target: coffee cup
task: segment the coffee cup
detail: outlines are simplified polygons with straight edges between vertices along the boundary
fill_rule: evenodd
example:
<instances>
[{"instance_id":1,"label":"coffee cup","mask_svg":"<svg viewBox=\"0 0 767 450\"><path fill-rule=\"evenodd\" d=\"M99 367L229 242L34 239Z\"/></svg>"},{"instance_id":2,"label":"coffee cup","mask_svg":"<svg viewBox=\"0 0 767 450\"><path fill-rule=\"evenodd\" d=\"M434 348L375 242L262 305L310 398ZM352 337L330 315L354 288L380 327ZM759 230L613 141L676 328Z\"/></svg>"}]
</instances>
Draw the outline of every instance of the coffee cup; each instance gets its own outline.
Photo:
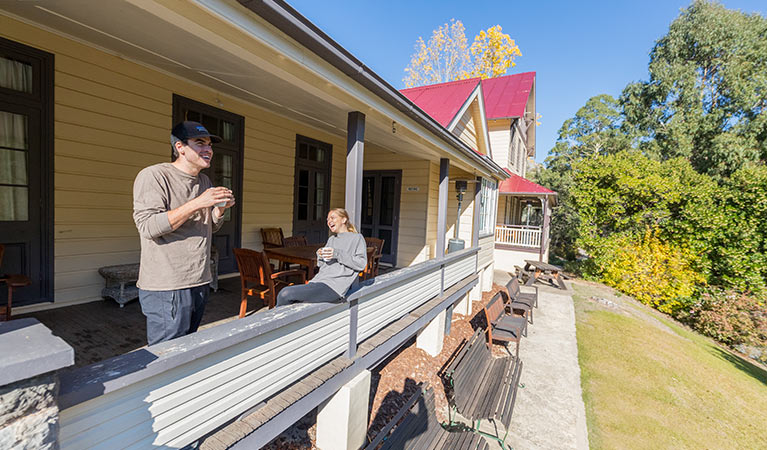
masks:
<instances>
[{"instance_id":1,"label":"coffee cup","mask_svg":"<svg viewBox=\"0 0 767 450\"><path fill-rule=\"evenodd\" d=\"M324 261L328 261L332 259L333 249L332 247L321 247L319 251L319 255Z\"/></svg>"},{"instance_id":2,"label":"coffee cup","mask_svg":"<svg viewBox=\"0 0 767 450\"><path fill-rule=\"evenodd\" d=\"M222 208L225 207L227 205L228 201L225 201L217 203L213 206Z\"/></svg>"}]
</instances>

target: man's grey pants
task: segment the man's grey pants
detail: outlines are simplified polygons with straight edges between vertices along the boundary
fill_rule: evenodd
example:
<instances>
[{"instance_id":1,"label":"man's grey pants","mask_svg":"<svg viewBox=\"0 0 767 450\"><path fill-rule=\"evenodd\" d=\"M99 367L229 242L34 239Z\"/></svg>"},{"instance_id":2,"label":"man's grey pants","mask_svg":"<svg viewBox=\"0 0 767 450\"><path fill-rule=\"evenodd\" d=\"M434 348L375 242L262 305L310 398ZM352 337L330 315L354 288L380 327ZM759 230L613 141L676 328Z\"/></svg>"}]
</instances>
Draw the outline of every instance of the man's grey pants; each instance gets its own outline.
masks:
<instances>
[{"instance_id":1,"label":"man's grey pants","mask_svg":"<svg viewBox=\"0 0 767 450\"><path fill-rule=\"evenodd\" d=\"M196 287L169 291L150 291L139 289L139 299L142 311L147 320L147 336L148 346L195 332L198 328L202 318L209 293L209 284Z\"/></svg>"}]
</instances>

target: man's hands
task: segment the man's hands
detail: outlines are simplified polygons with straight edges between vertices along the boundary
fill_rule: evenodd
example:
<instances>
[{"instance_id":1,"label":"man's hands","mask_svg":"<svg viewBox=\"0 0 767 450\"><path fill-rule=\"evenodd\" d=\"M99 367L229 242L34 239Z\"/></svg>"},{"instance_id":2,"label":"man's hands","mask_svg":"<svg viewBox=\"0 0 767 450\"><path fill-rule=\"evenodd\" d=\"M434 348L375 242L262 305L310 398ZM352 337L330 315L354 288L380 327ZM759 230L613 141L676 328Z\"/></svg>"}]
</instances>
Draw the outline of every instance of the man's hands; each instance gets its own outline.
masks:
<instances>
[{"instance_id":1,"label":"man's hands","mask_svg":"<svg viewBox=\"0 0 767 450\"><path fill-rule=\"evenodd\" d=\"M235 202L233 194L231 190L225 187L213 187L205 191L202 195L197 198L204 204L203 208L214 206L213 213L215 219L220 219L224 214L226 209L234 206Z\"/></svg>"},{"instance_id":2,"label":"man's hands","mask_svg":"<svg viewBox=\"0 0 767 450\"><path fill-rule=\"evenodd\" d=\"M218 204L226 202L226 206L221 206L220 208L225 209L234 205L234 199L232 191L225 187L213 187L208 189L195 199L193 200L197 202L198 210L207 207L212 207Z\"/></svg>"},{"instance_id":3,"label":"man's hands","mask_svg":"<svg viewBox=\"0 0 767 450\"><path fill-rule=\"evenodd\" d=\"M194 214L201 209L214 207L217 204L226 202L224 206L213 208L213 215L217 222L223 216L226 209L234 206L235 200L232 191L225 187L214 187L208 189L194 199L175 209L168 211L168 218L173 230L177 229L184 223Z\"/></svg>"}]
</instances>

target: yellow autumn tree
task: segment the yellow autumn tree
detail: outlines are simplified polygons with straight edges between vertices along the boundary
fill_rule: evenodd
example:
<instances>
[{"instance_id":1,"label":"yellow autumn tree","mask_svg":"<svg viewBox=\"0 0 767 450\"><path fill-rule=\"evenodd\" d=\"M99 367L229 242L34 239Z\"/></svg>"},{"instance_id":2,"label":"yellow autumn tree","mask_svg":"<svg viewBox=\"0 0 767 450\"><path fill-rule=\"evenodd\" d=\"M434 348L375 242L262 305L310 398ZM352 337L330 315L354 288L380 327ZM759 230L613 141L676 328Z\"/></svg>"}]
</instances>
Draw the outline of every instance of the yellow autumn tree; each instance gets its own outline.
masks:
<instances>
[{"instance_id":1,"label":"yellow autumn tree","mask_svg":"<svg viewBox=\"0 0 767 450\"><path fill-rule=\"evenodd\" d=\"M467 74L466 78L476 77L480 77L484 79L497 77L505 74L509 67L515 67L514 57L522 56L519 48L508 34L503 34L501 25L497 25L485 31L480 31L470 48L471 57L474 63L471 71Z\"/></svg>"},{"instance_id":2,"label":"yellow autumn tree","mask_svg":"<svg viewBox=\"0 0 767 450\"><path fill-rule=\"evenodd\" d=\"M462 21L451 19L450 23L442 25L433 31L430 39L426 43L421 36L416 42L415 49L409 65L405 70L406 76L403 80L407 88L475 77L487 78L500 76L506 73L507 69L515 65L514 58L521 55L519 48L508 34L503 34L500 24L480 32L475 38L473 44L469 47Z\"/></svg>"},{"instance_id":3,"label":"yellow autumn tree","mask_svg":"<svg viewBox=\"0 0 767 450\"><path fill-rule=\"evenodd\" d=\"M433 31L428 43L424 41L422 37L418 38L415 47L416 52L412 55L410 64L405 70L406 76L403 80L407 87L412 87L433 84L458 79L470 69L470 54L464 26L461 22L451 18L450 24L446 23Z\"/></svg>"}]
</instances>

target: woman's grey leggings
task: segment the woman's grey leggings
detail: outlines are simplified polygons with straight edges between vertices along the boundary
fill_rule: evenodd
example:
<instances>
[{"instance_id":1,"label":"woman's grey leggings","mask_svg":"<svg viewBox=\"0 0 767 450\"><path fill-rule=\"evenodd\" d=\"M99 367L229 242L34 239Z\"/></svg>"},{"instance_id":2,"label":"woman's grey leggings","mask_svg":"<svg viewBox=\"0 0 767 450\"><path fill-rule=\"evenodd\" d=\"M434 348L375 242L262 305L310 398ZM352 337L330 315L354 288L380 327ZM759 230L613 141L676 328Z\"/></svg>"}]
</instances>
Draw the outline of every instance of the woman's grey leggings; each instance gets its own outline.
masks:
<instances>
[{"instance_id":1,"label":"woman's grey leggings","mask_svg":"<svg viewBox=\"0 0 767 450\"><path fill-rule=\"evenodd\" d=\"M286 305L293 303L313 303L334 302L342 299L335 291L325 284L320 282L310 283L285 287L279 293L277 297L276 306Z\"/></svg>"}]
</instances>

